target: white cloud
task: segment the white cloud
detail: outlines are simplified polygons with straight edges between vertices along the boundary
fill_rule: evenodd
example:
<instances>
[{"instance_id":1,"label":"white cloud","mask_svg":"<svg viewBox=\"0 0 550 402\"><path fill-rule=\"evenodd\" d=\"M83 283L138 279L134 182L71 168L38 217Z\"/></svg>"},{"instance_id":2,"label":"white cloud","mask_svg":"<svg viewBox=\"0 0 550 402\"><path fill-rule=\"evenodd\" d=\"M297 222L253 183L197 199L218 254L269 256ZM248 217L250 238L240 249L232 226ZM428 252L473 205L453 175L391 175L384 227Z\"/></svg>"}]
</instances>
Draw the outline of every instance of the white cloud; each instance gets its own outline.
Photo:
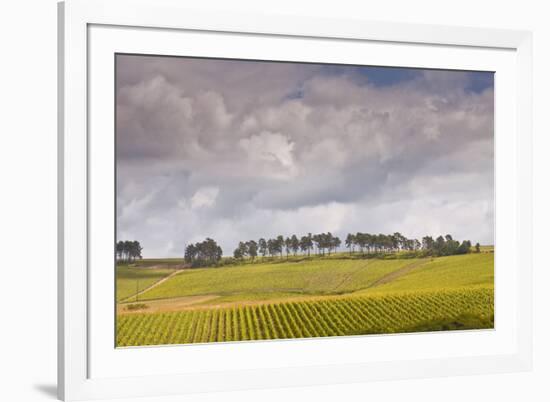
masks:
<instances>
[{"instance_id":1,"label":"white cloud","mask_svg":"<svg viewBox=\"0 0 550 402\"><path fill-rule=\"evenodd\" d=\"M296 172L293 155L294 143L285 136L279 133L273 133L263 130L260 134L245 138L239 139L239 146L246 152L246 160L252 167L251 172L255 172L260 174L265 177L282 178L289 178L295 176Z\"/></svg>"},{"instance_id":2,"label":"white cloud","mask_svg":"<svg viewBox=\"0 0 550 402\"><path fill-rule=\"evenodd\" d=\"M205 187L200 189L195 193L191 199L191 208L194 209L208 207L212 207L215 203L219 193L219 188L215 187Z\"/></svg>"}]
</instances>

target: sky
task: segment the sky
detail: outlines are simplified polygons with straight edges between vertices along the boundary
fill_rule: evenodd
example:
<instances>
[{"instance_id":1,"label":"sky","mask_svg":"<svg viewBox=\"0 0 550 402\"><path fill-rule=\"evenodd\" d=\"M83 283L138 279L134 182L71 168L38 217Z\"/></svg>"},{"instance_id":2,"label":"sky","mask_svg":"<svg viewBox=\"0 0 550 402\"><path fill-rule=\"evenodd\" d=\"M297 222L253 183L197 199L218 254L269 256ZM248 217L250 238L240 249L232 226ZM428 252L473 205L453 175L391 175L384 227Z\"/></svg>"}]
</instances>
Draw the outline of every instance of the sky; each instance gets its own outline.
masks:
<instances>
[{"instance_id":1,"label":"sky","mask_svg":"<svg viewBox=\"0 0 550 402\"><path fill-rule=\"evenodd\" d=\"M331 231L343 240L348 233L400 233L411 238L451 234L455 239L490 244L494 243L494 73L417 69L133 55L116 55L116 110L117 240L140 240L144 257L183 257L186 245L211 237L217 241L226 256L232 254L239 241Z\"/></svg>"}]
</instances>

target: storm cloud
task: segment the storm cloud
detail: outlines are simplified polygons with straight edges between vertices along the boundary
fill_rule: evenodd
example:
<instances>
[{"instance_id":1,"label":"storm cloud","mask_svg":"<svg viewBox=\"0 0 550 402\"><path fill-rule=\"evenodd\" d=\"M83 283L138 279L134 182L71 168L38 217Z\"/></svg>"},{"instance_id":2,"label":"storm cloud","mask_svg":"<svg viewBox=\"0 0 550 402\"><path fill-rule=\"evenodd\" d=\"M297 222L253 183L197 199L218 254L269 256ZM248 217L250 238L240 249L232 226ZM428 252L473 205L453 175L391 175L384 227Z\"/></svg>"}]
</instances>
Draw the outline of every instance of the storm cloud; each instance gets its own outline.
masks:
<instances>
[{"instance_id":1,"label":"storm cloud","mask_svg":"<svg viewBox=\"0 0 550 402\"><path fill-rule=\"evenodd\" d=\"M145 257L183 256L185 245L212 236L229 256L240 240L330 231L344 237L347 232L391 233L398 231L410 237L451 233L458 238L486 244L493 244L493 144L493 73L226 60L118 55L116 64L117 220L117 239L137 239L143 244Z\"/></svg>"}]
</instances>

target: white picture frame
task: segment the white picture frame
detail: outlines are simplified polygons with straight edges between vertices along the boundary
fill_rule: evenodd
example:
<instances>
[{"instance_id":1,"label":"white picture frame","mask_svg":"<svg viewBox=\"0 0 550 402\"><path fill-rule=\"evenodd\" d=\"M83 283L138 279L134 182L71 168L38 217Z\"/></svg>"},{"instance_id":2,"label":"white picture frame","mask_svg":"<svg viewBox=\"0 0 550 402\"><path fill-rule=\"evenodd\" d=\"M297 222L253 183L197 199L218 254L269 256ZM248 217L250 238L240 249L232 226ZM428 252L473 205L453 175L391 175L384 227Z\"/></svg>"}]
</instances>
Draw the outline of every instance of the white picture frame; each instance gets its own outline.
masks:
<instances>
[{"instance_id":1,"label":"white picture frame","mask_svg":"<svg viewBox=\"0 0 550 402\"><path fill-rule=\"evenodd\" d=\"M60 398L66 400L125 397L141 397L200 392L358 382L373 380L506 372L530 370L532 358L531 313L532 200L531 135L531 36L530 32L345 20L324 20L297 16L249 15L189 10L178 0L70 0L59 4L59 232L58 390ZM353 46L371 46L380 63L403 63L403 57L415 57L407 65L431 67L492 69L496 71L496 138L497 242L507 246L496 250L496 329L492 333L480 332L445 334L445 338L428 334L390 336L388 342L415 353L383 358L372 353L368 359L353 351L375 343L384 343L389 336L262 343L203 345L189 345L185 347L128 349L122 353L114 352L112 321L104 318L105 304L98 303L95 294L109 288L93 266L100 257L89 244L98 244L112 222L108 219L98 225L90 211L102 202L94 200L98 191L93 178L109 173L109 164L101 171L95 161L112 159L112 152L101 147L113 139L108 133L113 124L107 108L96 107L112 94L112 87L101 85L114 78L108 55L122 51L168 54L176 53L183 34L259 42L264 51L281 52L275 59L317 58L314 53L302 56L292 52L292 46L282 46L277 42L310 41L312 45L332 46L332 61L345 57ZM246 58L258 57L260 50L239 53L227 46L223 55ZM154 362L152 368L163 362L163 370L138 371L135 360ZM451 344L458 345L452 354L428 352L421 345L447 350ZM203 366L185 369L183 361L194 362L200 356ZM499 216L509 216L508 220L499 226ZM239 364L223 364L228 359L239 360ZM326 357L318 355L321 349L327 350ZM187 356L185 360L174 359L175 355ZM394 55L397 46L404 51ZM134 35L139 35L139 48Z\"/></svg>"}]
</instances>

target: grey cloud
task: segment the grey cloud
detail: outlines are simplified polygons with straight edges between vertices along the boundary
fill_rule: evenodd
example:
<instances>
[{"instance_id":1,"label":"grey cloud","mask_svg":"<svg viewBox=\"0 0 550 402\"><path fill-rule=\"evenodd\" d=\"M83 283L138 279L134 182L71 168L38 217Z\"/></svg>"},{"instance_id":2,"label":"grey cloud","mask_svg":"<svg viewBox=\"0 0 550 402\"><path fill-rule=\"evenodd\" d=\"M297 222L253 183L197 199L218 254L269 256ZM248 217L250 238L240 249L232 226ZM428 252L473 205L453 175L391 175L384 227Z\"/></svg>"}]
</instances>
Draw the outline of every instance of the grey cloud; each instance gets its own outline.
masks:
<instances>
[{"instance_id":1,"label":"grey cloud","mask_svg":"<svg viewBox=\"0 0 550 402\"><path fill-rule=\"evenodd\" d=\"M146 256L181 256L186 243L208 235L218 240L228 255L239 240L263 236L329 230L343 235L348 231L388 232L398 230L409 235L434 234L439 230L484 243L493 242L493 92L490 88L481 93L466 92L468 73L426 70L421 76L389 86L377 87L350 76L350 69L339 75L334 68L328 76L320 66L285 63L268 63L133 56L119 56L117 63L117 192L118 236L141 239Z\"/></svg>"}]
</instances>

